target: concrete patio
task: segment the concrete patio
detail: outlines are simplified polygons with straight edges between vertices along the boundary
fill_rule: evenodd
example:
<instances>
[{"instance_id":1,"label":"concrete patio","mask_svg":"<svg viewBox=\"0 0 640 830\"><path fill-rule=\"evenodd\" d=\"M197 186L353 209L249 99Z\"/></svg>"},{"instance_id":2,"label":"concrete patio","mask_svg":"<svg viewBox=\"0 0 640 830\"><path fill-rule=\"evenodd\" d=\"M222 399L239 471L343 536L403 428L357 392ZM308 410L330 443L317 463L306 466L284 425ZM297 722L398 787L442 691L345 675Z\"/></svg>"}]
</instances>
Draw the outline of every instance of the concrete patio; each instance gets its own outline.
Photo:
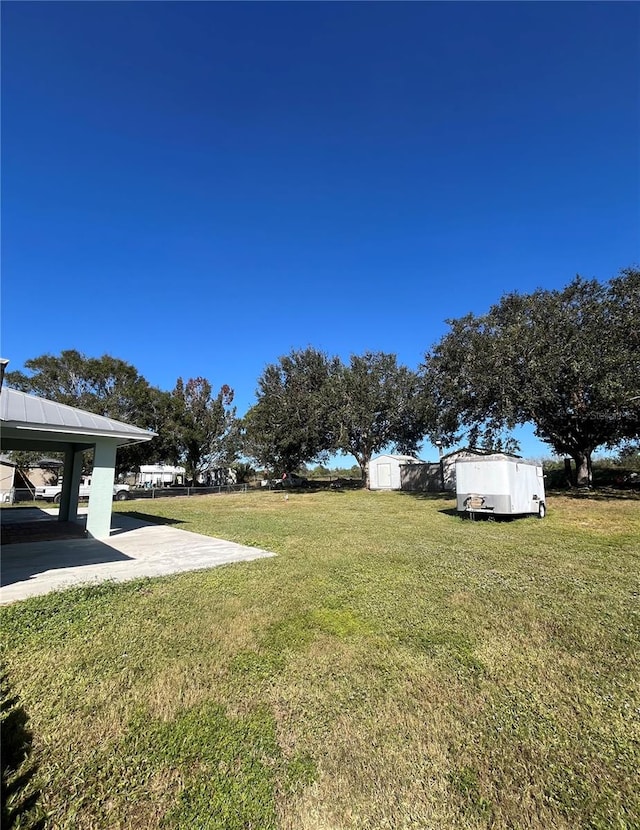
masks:
<instances>
[{"instance_id":1,"label":"concrete patio","mask_svg":"<svg viewBox=\"0 0 640 830\"><path fill-rule=\"evenodd\" d=\"M19 526L32 528L22 537L29 540L2 545L0 570L1 576L0 605L82 584L109 581L121 582L143 577L151 577L209 568L224 564L276 556L271 552L183 530L169 524L160 525L120 513L113 513L110 538L101 541L91 538L59 538L60 531L56 521L57 509L17 508L3 508L0 512L0 520L5 529L14 531L8 538L17 538Z\"/></svg>"}]
</instances>

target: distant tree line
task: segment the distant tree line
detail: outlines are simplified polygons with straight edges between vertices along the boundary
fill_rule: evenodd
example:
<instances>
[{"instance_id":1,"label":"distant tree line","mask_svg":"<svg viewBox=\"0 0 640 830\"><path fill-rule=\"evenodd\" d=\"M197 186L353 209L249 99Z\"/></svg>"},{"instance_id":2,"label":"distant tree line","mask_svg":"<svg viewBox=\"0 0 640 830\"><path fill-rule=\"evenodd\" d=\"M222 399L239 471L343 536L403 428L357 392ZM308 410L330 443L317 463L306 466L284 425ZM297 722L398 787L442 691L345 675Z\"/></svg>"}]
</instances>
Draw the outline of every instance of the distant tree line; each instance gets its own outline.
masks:
<instances>
[{"instance_id":1,"label":"distant tree line","mask_svg":"<svg viewBox=\"0 0 640 830\"><path fill-rule=\"evenodd\" d=\"M236 413L233 389L225 383L216 388L206 377L179 379L170 393L151 386L132 365L113 357L89 358L74 349L25 361L25 371L8 372L5 383L12 387L158 432L154 441L123 448L118 455L118 470L129 471L141 464L161 462L185 465L190 480L213 466L230 466L247 458L279 475L310 463L323 463L335 452L353 455L366 479L370 458L386 448L413 454L425 436L450 448L462 441L487 448L509 450L517 449L509 433L518 425L533 423L536 435L556 453L574 459L576 483L583 485L591 482L591 458L598 448L616 448L627 454L637 453L640 430L640 269L628 268L607 283L577 277L562 290L538 290L530 294L508 293L484 315L470 315L447 321L450 330L428 350L416 371L399 364L395 355L376 351L351 356L347 364L312 347L293 351L265 367L257 382L256 402L241 419Z\"/></svg>"}]
</instances>

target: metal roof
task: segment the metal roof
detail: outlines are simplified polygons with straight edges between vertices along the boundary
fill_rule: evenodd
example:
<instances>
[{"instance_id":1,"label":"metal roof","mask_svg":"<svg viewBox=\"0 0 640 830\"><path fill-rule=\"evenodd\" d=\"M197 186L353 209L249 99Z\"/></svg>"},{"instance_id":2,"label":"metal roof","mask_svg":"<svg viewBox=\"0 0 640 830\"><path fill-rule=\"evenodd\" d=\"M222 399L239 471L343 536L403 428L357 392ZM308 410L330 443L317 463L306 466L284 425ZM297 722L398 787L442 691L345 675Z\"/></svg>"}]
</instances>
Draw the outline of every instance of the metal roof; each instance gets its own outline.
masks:
<instances>
[{"instance_id":1,"label":"metal roof","mask_svg":"<svg viewBox=\"0 0 640 830\"><path fill-rule=\"evenodd\" d=\"M83 436L109 437L119 439L119 443L132 443L150 440L156 433L83 410L37 397L20 391L4 387L0 395L0 419L3 429L12 428L27 433L31 431Z\"/></svg>"},{"instance_id":2,"label":"metal roof","mask_svg":"<svg viewBox=\"0 0 640 830\"><path fill-rule=\"evenodd\" d=\"M403 462L416 463L420 463L420 459L413 456L400 454L383 454L370 460L372 461L376 461L383 458L390 458L399 461Z\"/></svg>"},{"instance_id":3,"label":"metal roof","mask_svg":"<svg viewBox=\"0 0 640 830\"><path fill-rule=\"evenodd\" d=\"M496 453L492 450L488 450L474 447L463 447L450 452L442 456L443 460L451 458L462 453L467 453L475 457L491 456L499 454L515 458L519 458L521 457L513 453Z\"/></svg>"}]
</instances>

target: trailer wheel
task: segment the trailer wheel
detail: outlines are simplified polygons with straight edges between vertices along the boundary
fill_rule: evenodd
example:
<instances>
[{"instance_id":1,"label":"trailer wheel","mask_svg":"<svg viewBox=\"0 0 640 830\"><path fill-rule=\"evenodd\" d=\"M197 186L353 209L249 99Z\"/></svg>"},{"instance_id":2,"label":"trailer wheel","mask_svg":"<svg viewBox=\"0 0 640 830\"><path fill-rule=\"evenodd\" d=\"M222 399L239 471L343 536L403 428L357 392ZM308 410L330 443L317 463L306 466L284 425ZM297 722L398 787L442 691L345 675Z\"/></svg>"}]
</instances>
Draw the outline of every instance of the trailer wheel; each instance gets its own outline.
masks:
<instances>
[{"instance_id":1,"label":"trailer wheel","mask_svg":"<svg viewBox=\"0 0 640 830\"><path fill-rule=\"evenodd\" d=\"M545 503L541 501L539 504L538 511L538 518L541 519L545 518L546 514L546 507Z\"/></svg>"},{"instance_id":2,"label":"trailer wheel","mask_svg":"<svg viewBox=\"0 0 640 830\"><path fill-rule=\"evenodd\" d=\"M56 493L53 498L53 503L58 504L61 502L61 493Z\"/></svg>"}]
</instances>

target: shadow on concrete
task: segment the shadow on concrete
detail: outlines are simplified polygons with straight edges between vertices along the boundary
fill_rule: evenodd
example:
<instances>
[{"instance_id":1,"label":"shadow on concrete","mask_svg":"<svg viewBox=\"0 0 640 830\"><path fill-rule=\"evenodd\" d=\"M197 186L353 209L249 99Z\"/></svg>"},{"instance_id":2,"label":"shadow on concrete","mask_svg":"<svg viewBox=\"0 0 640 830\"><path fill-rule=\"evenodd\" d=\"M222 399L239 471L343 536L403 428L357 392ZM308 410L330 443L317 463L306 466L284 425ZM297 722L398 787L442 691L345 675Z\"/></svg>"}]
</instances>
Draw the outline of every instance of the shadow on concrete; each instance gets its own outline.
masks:
<instances>
[{"instance_id":1,"label":"shadow on concrete","mask_svg":"<svg viewBox=\"0 0 640 830\"><path fill-rule=\"evenodd\" d=\"M181 523L166 519L163 527L156 521L149 522L142 519L158 519L152 515L134 511L132 515L113 513L111 536L104 540L86 538L8 545L2 550L0 605L85 584L96 584L107 581L122 582L144 577L162 576L182 572L200 570L234 562L246 561L276 555L269 551L191 532L172 526Z\"/></svg>"},{"instance_id":2,"label":"shadow on concrete","mask_svg":"<svg viewBox=\"0 0 640 830\"><path fill-rule=\"evenodd\" d=\"M86 516L79 516L79 523L59 522L57 516L36 508L2 509L2 557L0 563L0 585L4 587L27 580L50 571L111 563L131 561L132 557L128 556L110 545L108 540L101 541L87 536L85 530ZM163 524L168 525L180 524L181 520L169 519L135 511L112 514L112 527L109 539L140 528ZM4 513L19 514L5 517Z\"/></svg>"},{"instance_id":3,"label":"shadow on concrete","mask_svg":"<svg viewBox=\"0 0 640 830\"><path fill-rule=\"evenodd\" d=\"M34 507L3 507L0 510L0 523L4 526L19 524L27 522L48 521L52 520L51 514L40 508Z\"/></svg>"},{"instance_id":4,"label":"shadow on concrete","mask_svg":"<svg viewBox=\"0 0 640 830\"><path fill-rule=\"evenodd\" d=\"M23 543L55 542L74 539L90 539L86 531L86 514L79 514L76 521L60 522L56 513L47 512L39 508L3 508L0 514L1 547ZM183 524L182 520L169 518L133 511L112 513L110 537L142 527L152 525L172 525Z\"/></svg>"},{"instance_id":5,"label":"shadow on concrete","mask_svg":"<svg viewBox=\"0 0 640 830\"><path fill-rule=\"evenodd\" d=\"M3 546L0 568L0 583L2 587L25 581L35 576L49 571L108 563L128 561L132 559L104 542L91 538L38 541L25 544L15 544Z\"/></svg>"},{"instance_id":6,"label":"shadow on concrete","mask_svg":"<svg viewBox=\"0 0 640 830\"><path fill-rule=\"evenodd\" d=\"M57 516L38 508L3 508L0 512L0 541L3 547L9 545L17 544L82 538L86 537L86 520L85 516L79 516L77 522L69 521L59 522Z\"/></svg>"},{"instance_id":7,"label":"shadow on concrete","mask_svg":"<svg viewBox=\"0 0 640 830\"><path fill-rule=\"evenodd\" d=\"M0 542L3 547L9 545L49 541L86 538L86 530L84 524L69 521L61 522L57 521L42 521L18 523L1 526Z\"/></svg>"}]
</instances>

